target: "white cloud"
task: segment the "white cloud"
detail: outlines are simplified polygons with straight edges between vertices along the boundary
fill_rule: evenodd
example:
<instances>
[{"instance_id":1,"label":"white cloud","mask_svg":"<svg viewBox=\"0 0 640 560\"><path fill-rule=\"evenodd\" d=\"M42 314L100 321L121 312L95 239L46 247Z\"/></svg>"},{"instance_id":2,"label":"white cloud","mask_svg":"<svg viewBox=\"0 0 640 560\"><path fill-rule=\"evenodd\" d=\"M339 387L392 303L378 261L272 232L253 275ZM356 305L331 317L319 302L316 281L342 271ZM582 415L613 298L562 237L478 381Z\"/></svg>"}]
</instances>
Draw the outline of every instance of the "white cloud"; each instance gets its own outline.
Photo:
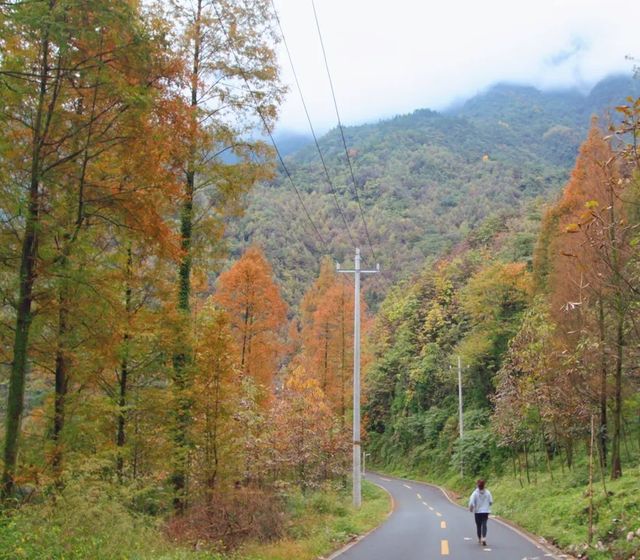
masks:
<instances>
[{"instance_id":1,"label":"white cloud","mask_svg":"<svg viewBox=\"0 0 640 560\"><path fill-rule=\"evenodd\" d=\"M640 17L640 2L625 0L487 0L482 1L460 0L315 0L343 121L348 124L370 121L424 107L442 109L457 99L470 96L498 81L525 83L544 88L576 86L586 88L610 73L632 70L624 55L640 56L640 35L636 29ZM320 131L334 126L336 122L310 0L275 0L314 123ZM279 129L308 130L297 91L294 87L288 61L283 51L280 58L285 81L292 85L282 113Z\"/></svg>"}]
</instances>

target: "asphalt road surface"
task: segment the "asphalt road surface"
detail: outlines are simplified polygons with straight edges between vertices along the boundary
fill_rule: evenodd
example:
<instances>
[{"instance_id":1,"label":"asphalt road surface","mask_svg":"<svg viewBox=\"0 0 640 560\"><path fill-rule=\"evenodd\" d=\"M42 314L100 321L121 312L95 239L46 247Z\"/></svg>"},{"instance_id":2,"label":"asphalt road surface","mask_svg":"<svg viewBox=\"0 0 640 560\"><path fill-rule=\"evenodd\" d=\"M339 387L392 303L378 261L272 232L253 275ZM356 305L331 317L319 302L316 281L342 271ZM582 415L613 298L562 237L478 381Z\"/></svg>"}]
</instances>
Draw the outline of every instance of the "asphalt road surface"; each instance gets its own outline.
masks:
<instances>
[{"instance_id":1,"label":"asphalt road surface","mask_svg":"<svg viewBox=\"0 0 640 560\"><path fill-rule=\"evenodd\" d=\"M524 536L493 518L488 519L487 546L478 545L473 514L466 509L454 504L437 488L424 484L368 474L367 479L389 491L395 503L394 512L382 526L343 552L335 556L336 560L434 560L444 558L448 560L471 560L475 559L498 560L541 560L557 557L532 542ZM494 500L499 500L499 496L494 496Z\"/></svg>"}]
</instances>

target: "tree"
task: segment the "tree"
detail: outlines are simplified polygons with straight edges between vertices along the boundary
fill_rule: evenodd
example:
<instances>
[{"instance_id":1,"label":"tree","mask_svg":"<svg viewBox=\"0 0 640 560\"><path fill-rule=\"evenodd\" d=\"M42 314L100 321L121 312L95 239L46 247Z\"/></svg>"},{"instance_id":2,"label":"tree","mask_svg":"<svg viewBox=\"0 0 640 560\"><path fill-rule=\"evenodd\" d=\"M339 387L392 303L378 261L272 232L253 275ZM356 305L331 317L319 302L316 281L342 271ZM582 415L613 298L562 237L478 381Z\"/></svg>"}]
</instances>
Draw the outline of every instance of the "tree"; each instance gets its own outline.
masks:
<instances>
[{"instance_id":1,"label":"tree","mask_svg":"<svg viewBox=\"0 0 640 560\"><path fill-rule=\"evenodd\" d=\"M548 212L545 222L545 233L538 250L538 266L545 262L546 286L560 331L569 350L574 351L579 347L597 349L598 358L594 361L592 352L584 355L583 368L590 373L590 378L599 378L598 389L592 392L592 399L600 403L599 442L603 462L606 462L608 435L608 378L611 368L614 380L614 393L611 471L613 479L622 475L621 459L623 379L630 327L634 291L630 277L634 252L631 244L633 226L628 219L629 206L633 202L624 200L631 192L627 190L619 160L594 121L588 137L584 143L571 178L558 204ZM594 343L585 345L588 339L593 339Z\"/></svg>"},{"instance_id":2,"label":"tree","mask_svg":"<svg viewBox=\"0 0 640 560\"><path fill-rule=\"evenodd\" d=\"M243 193L260 178L264 178L265 166L262 161L268 153L263 143L242 141L243 136L254 128L257 115L268 125L275 117L281 94L273 45L275 40L270 24L273 16L266 0L226 0L222 2L207 0L186 1L172 0L170 14L175 23L175 40L185 64L184 88L190 109L190 128L183 163L183 194L180 212L180 233L182 252L177 281L177 306L184 317L185 325L189 322L191 270L199 236L204 236L207 245L221 236L221 217L236 210ZM183 509L187 467L190 444L188 437L191 402L189 398L191 353L187 337L179 335L188 329L178 329L177 334L180 343L173 357L173 383L175 390L175 457L172 478L176 494L175 505L178 510ZM221 156L228 151L238 158L238 163L229 164ZM200 232L193 228L198 224Z\"/></svg>"},{"instance_id":3,"label":"tree","mask_svg":"<svg viewBox=\"0 0 640 560\"><path fill-rule=\"evenodd\" d=\"M194 406L194 439L196 443L195 468L196 477L209 493L217 484L221 471L235 474L233 454L235 450L232 444L235 434L233 416L233 410L239 405L240 393L239 372L234 368L232 347L233 341L228 320L224 312L217 309L210 300L200 312L198 318L198 327L195 345Z\"/></svg>"},{"instance_id":4,"label":"tree","mask_svg":"<svg viewBox=\"0 0 640 560\"><path fill-rule=\"evenodd\" d=\"M462 356L464 363L470 366L471 387L470 396L482 406L488 404L494 389L493 377L500 368L502 356L507 349L510 338L516 333L523 313L529 303L531 291L531 279L524 263L508 263L494 262L478 270L468 281L461 294L461 308L468 316L472 328L458 346L458 351Z\"/></svg>"},{"instance_id":5,"label":"tree","mask_svg":"<svg viewBox=\"0 0 640 560\"><path fill-rule=\"evenodd\" d=\"M537 441L546 449L551 441L559 447L565 447L567 466L572 467L574 438L585 434L585 423L590 417L591 409L580 374L565 353L554 322L544 297L539 296L525 313L520 329L511 340L501 368L498 372L496 393L493 399L495 410L492 420L495 429L504 445L516 449L528 449Z\"/></svg>"},{"instance_id":6,"label":"tree","mask_svg":"<svg viewBox=\"0 0 640 560\"><path fill-rule=\"evenodd\" d=\"M345 460L349 449L349 440L346 433L340 426L327 403L325 395L317 380L305 373L303 369L298 366L287 377L282 394L278 398L272 411L271 421L278 435L275 445L281 472L288 473L292 480L296 481L303 491L317 486L330 475L336 476L344 473Z\"/></svg>"},{"instance_id":7,"label":"tree","mask_svg":"<svg viewBox=\"0 0 640 560\"><path fill-rule=\"evenodd\" d=\"M303 345L302 363L306 371L317 380L326 397L328 403L344 425L349 407L353 361L353 289L348 279L337 274L329 258L322 261L319 277L306 294L301 304L302 328L301 334ZM367 324L366 316L367 312L364 297L360 307L364 316L365 336Z\"/></svg>"},{"instance_id":8,"label":"tree","mask_svg":"<svg viewBox=\"0 0 640 560\"><path fill-rule=\"evenodd\" d=\"M274 280L272 270L259 248L251 246L234 265L219 277L214 301L228 313L235 344L237 363L242 375L251 377L270 393L273 387L273 381L280 368L283 355L283 337L286 326L287 307L280 295L279 289Z\"/></svg>"}]
</instances>

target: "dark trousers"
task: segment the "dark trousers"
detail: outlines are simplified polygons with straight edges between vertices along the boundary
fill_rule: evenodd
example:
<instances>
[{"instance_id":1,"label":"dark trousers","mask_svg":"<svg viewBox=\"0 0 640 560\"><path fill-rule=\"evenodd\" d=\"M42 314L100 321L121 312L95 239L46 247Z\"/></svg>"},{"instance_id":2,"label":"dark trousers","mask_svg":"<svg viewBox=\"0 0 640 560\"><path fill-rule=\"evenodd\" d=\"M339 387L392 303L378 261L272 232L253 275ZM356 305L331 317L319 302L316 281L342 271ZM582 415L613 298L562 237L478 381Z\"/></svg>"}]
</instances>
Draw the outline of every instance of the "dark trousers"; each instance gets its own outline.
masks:
<instances>
[{"instance_id":1,"label":"dark trousers","mask_svg":"<svg viewBox=\"0 0 640 560\"><path fill-rule=\"evenodd\" d=\"M477 531L477 535L478 539L482 539L486 538L487 532L487 523L489 515L488 513L475 513L475 520Z\"/></svg>"}]
</instances>

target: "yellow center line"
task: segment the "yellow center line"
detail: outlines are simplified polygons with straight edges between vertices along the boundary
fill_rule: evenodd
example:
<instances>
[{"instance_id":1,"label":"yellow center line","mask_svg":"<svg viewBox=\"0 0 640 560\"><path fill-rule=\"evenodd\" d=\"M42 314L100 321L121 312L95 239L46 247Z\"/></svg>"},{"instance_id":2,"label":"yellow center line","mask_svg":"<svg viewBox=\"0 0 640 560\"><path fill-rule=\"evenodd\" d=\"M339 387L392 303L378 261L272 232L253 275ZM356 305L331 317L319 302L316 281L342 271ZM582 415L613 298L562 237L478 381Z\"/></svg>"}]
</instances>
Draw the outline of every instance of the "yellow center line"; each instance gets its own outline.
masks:
<instances>
[{"instance_id":1,"label":"yellow center line","mask_svg":"<svg viewBox=\"0 0 640 560\"><path fill-rule=\"evenodd\" d=\"M449 555L449 545L448 540L441 540L441 555Z\"/></svg>"},{"instance_id":2,"label":"yellow center line","mask_svg":"<svg viewBox=\"0 0 640 560\"><path fill-rule=\"evenodd\" d=\"M440 526L442 529L446 529L447 528L446 521L442 520Z\"/></svg>"}]
</instances>

